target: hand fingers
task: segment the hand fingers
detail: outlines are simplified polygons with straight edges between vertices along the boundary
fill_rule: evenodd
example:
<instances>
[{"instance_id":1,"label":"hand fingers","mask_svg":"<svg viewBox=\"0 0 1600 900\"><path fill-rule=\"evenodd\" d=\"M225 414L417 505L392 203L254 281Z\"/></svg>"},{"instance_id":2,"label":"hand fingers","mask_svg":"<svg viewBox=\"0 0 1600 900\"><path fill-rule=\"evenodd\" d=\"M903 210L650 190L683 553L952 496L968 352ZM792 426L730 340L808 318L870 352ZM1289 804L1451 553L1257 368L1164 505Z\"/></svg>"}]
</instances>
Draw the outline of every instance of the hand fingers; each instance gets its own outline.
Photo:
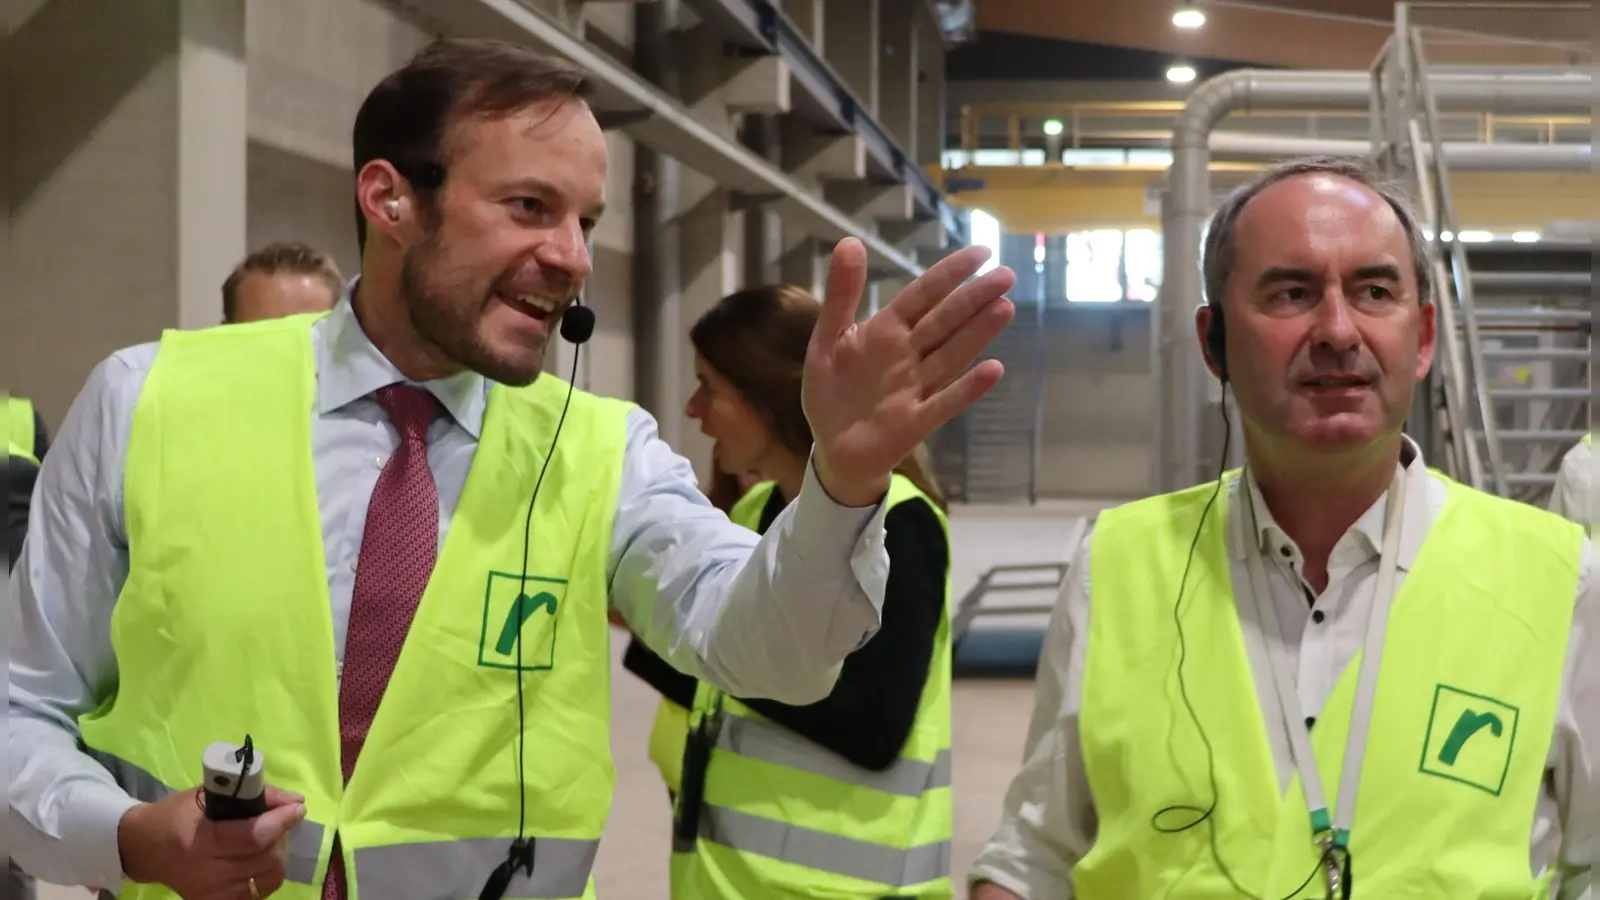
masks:
<instances>
[{"instance_id":1,"label":"hand fingers","mask_svg":"<svg viewBox=\"0 0 1600 900\"><path fill-rule=\"evenodd\" d=\"M831 258L822 305L813 334L813 341L819 337L830 342L854 323L861 297L865 289L867 274L867 258L864 246L855 238L845 238L836 245Z\"/></svg>"},{"instance_id":2,"label":"hand fingers","mask_svg":"<svg viewBox=\"0 0 1600 900\"><path fill-rule=\"evenodd\" d=\"M888 304L884 311L891 312L913 327L936 304L979 270L989 257L991 251L981 246L970 246L944 258L928 269Z\"/></svg>"},{"instance_id":3,"label":"hand fingers","mask_svg":"<svg viewBox=\"0 0 1600 900\"><path fill-rule=\"evenodd\" d=\"M918 368L918 375L924 387L925 396L930 396L945 387L966 369L1014 319L1015 307L1009 300L1001 298L992 301L965 322L958 325L954 333L925 356Z\"/></svg>"},{"instance_id":4,"label":"hand fingers","mask_svg":"<svg viewBox=\"0 0 1600 900\"><path fill-rule=\"evenodd\" d=\"M304 804L304 799L302 795L280 789L269 785L266 789L266 797L268 809L274 809L286 805L298 803Z\"/></svg>"},{"instance_id":5,"label":"hand fingers","mask_svg":"<svg viewBox=\"0 0 1600 900\"><path fill-rule=\"evenodd\" d=\"M1015 275L1009 268L1000 267L957 287L952 293L938 301L925 317L914 325L910 340L918 353L925 356L944 343L976 315L1000 298L1015 285Z\"/></svg>"},{"instance_id":6,"label":"hand fingers","mask_svg":"<svg viewBox=\"0 0 1600 900\"><path fill-rule=\"evenodd\" d=\"M303 803L294 802L276 807L250 819L214 823L214 838L218 855L224 857L236 857L247 856L270 850L296 825L306 817Z\"/></svg>"},{"instance_id":7,"label":"hand fingers","mask_svg":"<svg viewBox=\"0 0 1600 900\"><path fill-rule=\"evenodd\" d=\"M950 385L933 394L918 413L918 424L925 434L929 434L972 405L999 382L1004 373L1004 366L997 360L989 359L972 368Z\"/></svg>"},{"instance_id":8,"label":"hand fingers","mask_svg":"<svg viewBox=\"0 0 1600 900\"><path fill-rule=\"evenodd\" d=\"M249 896L248 885L250 878L254 878L257 892L262 898L268 897L280 889L286 877L286 852L277 852L270 854L263 854L257 862L244 870L245 896Z\"/></svg>"}]
</instances>

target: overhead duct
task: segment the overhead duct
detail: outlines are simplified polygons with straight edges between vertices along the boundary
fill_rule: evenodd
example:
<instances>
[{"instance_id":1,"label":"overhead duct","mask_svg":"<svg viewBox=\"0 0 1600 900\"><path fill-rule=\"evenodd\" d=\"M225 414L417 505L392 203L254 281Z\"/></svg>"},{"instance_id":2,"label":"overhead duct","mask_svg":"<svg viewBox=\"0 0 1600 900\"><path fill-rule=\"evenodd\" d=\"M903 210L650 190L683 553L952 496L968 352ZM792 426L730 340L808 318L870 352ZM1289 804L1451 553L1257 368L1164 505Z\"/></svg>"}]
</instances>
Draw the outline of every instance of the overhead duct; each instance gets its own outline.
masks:
<instances>
[{"instance_id":1,"label":"overhead duct","mask_svg":"<svg viewBox=\"0 0 1600 900\"><path fill-rule=\"evenodd\" d=\"M1164 288L1153 326L1152 355L1157 378L1155 430L1155 490L1168 491L1192 485L1215 475L1218 461L1202 454L1201 418L1212 404L1220 402L1215 382L1205 370L1193 324L1193 312L1201 301L1200 236L1213 205L1210 171L1210 138L1215 127L1232 112L1253 109L1370 109L1373 85L1370 73L1346 71L1270 71L1245 69L1231 71L1200 84L1189 96L1173 130L1169 194L1164 212ZM1493 72L1428 74L1429 87L1440 110L1469 110L1500 114L1589 113L1593 104L1592 82L1588 74L1552 75Z\"/></svg>"},{"instance_id":2,"label":"overhead duct","mask_svg":"<svg viewBox=\"0 0 1600 900\"><path fill-rule=\"evenodd\" d=\"M1446 165L1453 171L1586 172L1591 171L1591 145L1574 143L1534 144L1447 142L1444 147ZM1304 138L1234 132L1212 132L1208 141L1212 158L1223 161L1256 161L1305 156L1370 157L1373 148L1369 141ZM1433 148L1427 147L1423 158L1431 160Z\"/></svg>"}]
</instances>

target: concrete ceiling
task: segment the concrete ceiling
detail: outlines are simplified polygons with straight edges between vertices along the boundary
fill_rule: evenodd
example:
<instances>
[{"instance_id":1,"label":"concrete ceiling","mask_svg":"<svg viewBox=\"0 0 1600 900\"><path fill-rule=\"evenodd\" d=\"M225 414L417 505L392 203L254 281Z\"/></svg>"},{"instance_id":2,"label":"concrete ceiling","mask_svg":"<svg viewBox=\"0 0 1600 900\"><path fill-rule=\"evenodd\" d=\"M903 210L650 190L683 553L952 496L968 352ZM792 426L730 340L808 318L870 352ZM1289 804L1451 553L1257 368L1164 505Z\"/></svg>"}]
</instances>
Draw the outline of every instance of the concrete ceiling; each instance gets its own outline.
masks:
<instances>
[{"instance_id":1,"label":"concrete ceiling","mask_svg":"<svg viewBox=\"0 0 1600 900\"><path fill-rule=\"evenodd\" d=\"M1171 14L1183 0L982 0L976 5L979 32L1019 35L1154 52L1193 59L1227 60L1254 65L1296 68L1368 68L1393 29L1393 0L1195 0L1208 17L1204 28L1182 31L1171 24ZM1410 16L1427 30L1428 62L1449 65L1570 65L1591 59L1591 48L1571 36L1593 34L1590 2L1530 2L1508 9L1413 9Z\"/></svg>"}]
</instances>

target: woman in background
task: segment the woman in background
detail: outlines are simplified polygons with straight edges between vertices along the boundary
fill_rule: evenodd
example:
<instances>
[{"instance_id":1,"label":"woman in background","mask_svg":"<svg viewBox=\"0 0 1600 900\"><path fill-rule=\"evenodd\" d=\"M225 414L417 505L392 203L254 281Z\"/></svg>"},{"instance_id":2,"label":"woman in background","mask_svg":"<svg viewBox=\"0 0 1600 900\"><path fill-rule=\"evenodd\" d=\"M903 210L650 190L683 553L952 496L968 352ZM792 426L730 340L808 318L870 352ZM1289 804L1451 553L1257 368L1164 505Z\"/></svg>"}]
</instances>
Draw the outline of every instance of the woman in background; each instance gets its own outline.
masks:
<instances>
[{"instance_id":1,"label":"woman in background","mask_svg":"<svg viewBox=\"0 0 1600 900\"><path fill-rule=\"evenodd\" d=\"M949 773L950 711L949 537L943 498L931 474L926 452L920 449L897 468L886 503L885 540L890 566L879 632L845 661L834 691L821 702L798 708L766 700L733 698L672 669L636 641L625 656L624 665L664 695L651 739L651 754L675 799L672 896L676 900L738 900L742 898L952 898L948 849L951 832ZM798 288L776 285L729 295L695 324L690 333L699 385L685 410L715 442L714 457L722 474L759 473L764 480L746 491L730 510L731 519L763 534L799 491L808 468L813 436L801 406L801 378L807 346L820 309L818 301Z\"/></svg>"}]
</instances>

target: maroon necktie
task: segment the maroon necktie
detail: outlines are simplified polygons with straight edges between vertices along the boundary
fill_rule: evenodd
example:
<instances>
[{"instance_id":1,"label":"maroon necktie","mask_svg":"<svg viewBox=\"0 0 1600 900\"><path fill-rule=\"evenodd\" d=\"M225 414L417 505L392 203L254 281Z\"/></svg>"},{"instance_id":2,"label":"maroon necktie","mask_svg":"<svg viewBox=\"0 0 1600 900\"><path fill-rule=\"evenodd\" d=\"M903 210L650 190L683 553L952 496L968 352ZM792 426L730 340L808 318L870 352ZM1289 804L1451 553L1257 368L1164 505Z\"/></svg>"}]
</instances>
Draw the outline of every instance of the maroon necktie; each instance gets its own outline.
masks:
<instances>
[{"instance_id":1,"label":"maroon necktie","mask_svg":"<svg viewBox=\"0 0 1600 900\"><path fill-rule=\"evenodd\" d=\"M399 447L384 466L371 495L358 562L349 617L339 698L342 773L348 783L436 561L439 520L437 490L427 459L427 432L438 408L435 398L423 388L391 384L375 394L401 437ZM347 893L341 846L336 834L323 900L343 900Z\"/></svg>"}]
</instances>

